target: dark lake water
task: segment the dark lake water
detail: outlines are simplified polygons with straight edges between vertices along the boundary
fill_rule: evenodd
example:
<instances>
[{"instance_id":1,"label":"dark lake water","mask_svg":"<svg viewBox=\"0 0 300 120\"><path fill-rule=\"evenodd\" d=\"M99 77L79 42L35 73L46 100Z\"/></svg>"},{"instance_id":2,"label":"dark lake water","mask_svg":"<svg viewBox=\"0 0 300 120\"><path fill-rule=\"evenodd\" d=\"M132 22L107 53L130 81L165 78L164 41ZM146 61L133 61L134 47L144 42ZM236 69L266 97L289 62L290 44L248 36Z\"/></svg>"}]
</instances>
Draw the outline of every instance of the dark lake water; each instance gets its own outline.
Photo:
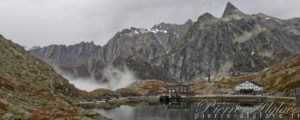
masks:
<instances>
[{"instance_id":1,"label":"dark lake water","mask_svg":"<svg viewBox=\"0 0 300 120\"><path fill-rule=\"evenodd\" d=\"M242 103L219 103L212 107L206 108L208 107L204 105L200 106L199 103L182 103L178 104L174 104L144 105L121 105L120 107L108 110L95 109L95 111L115 120L285 120L284 118L280 118L276 115L270 115L263 112L253 111L258 106L254 104ZM238 109L236 108L240 108L234 112L229 112L229 110ZM226 108L226 111L222 110Z\"/></svg>"}]
</instances>

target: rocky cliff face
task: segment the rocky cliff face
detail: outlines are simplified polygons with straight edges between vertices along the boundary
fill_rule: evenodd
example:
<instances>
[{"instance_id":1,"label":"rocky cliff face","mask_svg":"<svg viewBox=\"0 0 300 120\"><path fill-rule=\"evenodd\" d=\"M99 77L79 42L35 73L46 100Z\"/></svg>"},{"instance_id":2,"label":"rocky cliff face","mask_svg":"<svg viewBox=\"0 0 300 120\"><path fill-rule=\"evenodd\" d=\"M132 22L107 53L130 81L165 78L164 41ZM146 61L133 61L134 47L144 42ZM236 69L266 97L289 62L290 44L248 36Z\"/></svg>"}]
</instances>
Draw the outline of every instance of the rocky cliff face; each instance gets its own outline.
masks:
<instances>
[{"instance_id":1,"label":"rocky cliff face","mask_svg":"<svg viewBox=\"0 0 300 120\"><path fill-rule=\"evenodd\" d=\"M52 65L58 65L58 66L62 65L66 65L83 64L96 52L102 47L96 45L92 42L89 43L85 42L81 42L81 43L73 45L68 46L64 45L52 45L41 48L39 47L35 47L29 50L30 53L40 59Z\"/></svg>"},{"instance_id":2,"label":"rocky cliff face","mask_svg":"<svg viewBox=\"0 0 300 120\"><path fill-rule=\"evenodd\" d=\"M295 18L284 20L283 20L266 15L261 13L254 16L252 17L255 17L257 21L257 23L264 27L269 29L271 33L276 36L285 47L291 51L295 52L296 53L300 53L300 30L300 20L299 18Z\"/></svg>"},{"instance_id":3,"label":"rocky cliff face","mask_svg":"<svg viewBox=\"0 0 300 120\"><path fill-rule=\"evenodd\" d=\"M148 62L154 58L164 55L173 49L173 48L182 37L188 30L192 26L193 22L189 20L184 24L180 25L163 23L156 25L151 29L135 28L125 29L118 33L104 46L99 50L89 59L87 64L75 68L73 67L70 68L66 67L61 67L64 71L68 71L69 73L81 76L91 76L99 80L103 80L103 73L104 69L113 66L118 67L122 64L117 64L120 59L125 60L130 56L134 56L144 61L144 62ZM86 70L89 71L83 74L82 70ZM145 79L149 77L143 77L140 79ZM143 67L138 69L144 69ZM140 74L136 76L141 76ZM154 77L153 75L150 76Z\"/></svg>"},{"instance_id":4,"label":"rocky cliff face","mask_svg":"<svg viewBox=\"0 0 300 120\"><path fill-rule=\"evenodd\" d=\"M151 63L144 61L146 60L141 59L136 56L131 56L127 58L119 58L115 60L114 61L112 65L117 67L119 69L128 68L134 73L136 77L142 80L162 80L168 82L173 82L177 80L169 73L165 71L162 67L153 65Z\"/></svg>"},{"instance_id":5,"label":"rocky cliff face","mask_svg":"<svg viewBox=\"0 0 300 120\"><path fill-rule=\"evenodd\" d=\"M264 16L258 15L247 15L243 13L236 8L232 4L228 3L222 18L217 18L207 13L199 17L198 20L184 36L173 51L159 59L156 59L154 63L173 75L178 79L184 81L189 81L210 76L214 80L224 77L251 73L260 71L263 69L272 65L281 63L295 56L299 48L294 46L294 44L299 44L298 25L289 23L289 21L296 21L294 20L283 20L272 18L264 18ZM269 21L274 21L270 23Z\"/></svg>"},{"instance_id":6,"label":"rocky cliff face","mask_svg":"<svg viewBox=\"0 0 300 120\"><path fill-rule=\"evenodd\" d=\"M93 119L86 116L89 112L80 108L76 107L70 98L79 98L85 96L86 92L77 89L61 76L54 72L54 70L48 65L42 61L36 58L31 55L20 46L6 39L0 35L0 105L0 119L70 119ZM105 119L104 117L98 116L99 119Z\"/></svg>"}]
</instances>

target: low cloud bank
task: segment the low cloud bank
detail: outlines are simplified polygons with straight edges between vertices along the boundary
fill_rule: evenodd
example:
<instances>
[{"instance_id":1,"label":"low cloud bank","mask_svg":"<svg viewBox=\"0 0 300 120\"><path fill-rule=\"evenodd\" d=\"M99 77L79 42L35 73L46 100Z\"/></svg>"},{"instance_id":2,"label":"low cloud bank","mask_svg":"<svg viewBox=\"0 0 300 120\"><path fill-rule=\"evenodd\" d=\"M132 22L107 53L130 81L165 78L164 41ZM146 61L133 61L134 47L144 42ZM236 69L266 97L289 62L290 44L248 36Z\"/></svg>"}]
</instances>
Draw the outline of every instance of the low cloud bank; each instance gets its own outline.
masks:
<instances>
[{"instance_id":1,"label":"low cloud bank","mask_svg":"<svg viewBox=\"0 0 300 120\"><path fill-rule=\"evenodd\" d=\"M55 70L71 83L75 85L75 87L79 88L79 89L88 91L92 91L99 88L104 88L114 90L121 88L127 87L128 86L136 81L137 81L137 79L133 73L132 72L132 71L125 67L123 70L118 69L113 67L109 68L109 67L105 69L103 73L103 77L105 82L98 81L93 78L74 78L73 76L66 74L56 67L55 66Z\"/></svg>"},{"instance_id":2,"label":"low cloud bank","mask_svg":"<svg viewBox=\"0 0 300 120\"><path fill-rule=\"evenodd\" d=\"M133 71L131 71L126 67L125 66L124 70L122 70L115 68L105 69L104 74L104 79L105 77L108 81L106 85L105 83L105 87L110 89L115 90L119 88L123 88L128 86L136 81L137 81L137 79L132 72Z\"/></svg>"}]
</instances>

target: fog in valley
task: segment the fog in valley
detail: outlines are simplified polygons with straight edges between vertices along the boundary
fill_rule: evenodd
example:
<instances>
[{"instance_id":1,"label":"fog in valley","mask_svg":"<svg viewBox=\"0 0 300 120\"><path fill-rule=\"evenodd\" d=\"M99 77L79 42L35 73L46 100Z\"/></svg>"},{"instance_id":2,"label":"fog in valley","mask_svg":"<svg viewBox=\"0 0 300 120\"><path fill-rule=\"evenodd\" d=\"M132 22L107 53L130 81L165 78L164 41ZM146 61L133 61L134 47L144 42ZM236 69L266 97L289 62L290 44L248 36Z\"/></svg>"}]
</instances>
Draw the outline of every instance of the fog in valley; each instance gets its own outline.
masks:
<instances>
[{"instance_id":1,"label":"fog in valley","mask_svg":"<svg viewBox=\"0 0 300 120\"><path fill-rule=\"evenodd\" d=\"M108 67L104 70L103 74L103 78L105 78L104 82L101 82L101 81L91 77L87 78L77 78L63 72L56 67L54 67L55 71L60 74L71 83L75 85L75 87L79 88L79 89L88 91L92 91L99 88L103 88L107 89L116 90L120 88L124 88L137 81L137 79L133 73L132 72L132 71L127 68L126 67L122 70L112 67Z\"/></svg>"}]
</instances>

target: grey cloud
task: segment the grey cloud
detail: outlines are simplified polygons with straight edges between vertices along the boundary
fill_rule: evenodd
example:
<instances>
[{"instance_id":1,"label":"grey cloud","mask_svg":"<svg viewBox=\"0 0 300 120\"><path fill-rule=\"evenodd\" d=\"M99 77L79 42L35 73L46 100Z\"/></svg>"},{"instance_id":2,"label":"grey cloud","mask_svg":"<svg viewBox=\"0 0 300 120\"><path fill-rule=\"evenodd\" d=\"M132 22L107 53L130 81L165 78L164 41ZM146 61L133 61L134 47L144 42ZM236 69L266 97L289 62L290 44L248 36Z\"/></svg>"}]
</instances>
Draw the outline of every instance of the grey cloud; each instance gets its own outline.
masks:
<instances>
[{"instance_id":1,"label":"grey cloud","mask_svg":"<svg viewBox=\"0 0 300 120\"><path fill-rule=\"evenodd\" d=\"M214 16L220 17L228 1L226 0L0 0L0 33L16 42L29 48L36 45L41 46L52 44L73 44L82 41L94 41L99 44L103 45L117 32L121 30L132 26L139 27L144 27L148 28L161 22L176 23L180 24L185 22L188 19L196 20L198 16L206 12L212 13ZM249 14L261 12L270 15L281 18L299 17L300 15L299 0L229 0L242 11Z\"/></svg>"}]
</instances>

